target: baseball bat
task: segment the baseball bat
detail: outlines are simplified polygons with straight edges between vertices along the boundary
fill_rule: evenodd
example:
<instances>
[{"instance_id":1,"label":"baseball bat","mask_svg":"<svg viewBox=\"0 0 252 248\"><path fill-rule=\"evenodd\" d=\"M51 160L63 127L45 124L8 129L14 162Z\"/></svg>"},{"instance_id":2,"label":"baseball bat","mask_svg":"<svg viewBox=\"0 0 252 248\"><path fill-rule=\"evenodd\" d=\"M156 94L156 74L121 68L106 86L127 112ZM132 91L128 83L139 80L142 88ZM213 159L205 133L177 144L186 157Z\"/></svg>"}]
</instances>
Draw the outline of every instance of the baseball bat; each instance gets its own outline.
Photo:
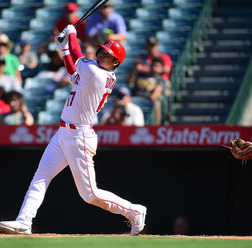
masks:
<instances>
[{"instance_id":1,"label":"baseball bat","mask_svg":"<svg viewBox=\"0 0 252 248\"><path fill-rule=\"evenodd\" d=\"M79 21L74 24L74 27L77 27L80 23L86 19L97 10L108 1L110 0L99 0L97 1L96 1L94 5L79 19ZM64 39L65 36L61 36L63 37L58 37L58 41L61 43Z\"/></svg>"}]
</instances>

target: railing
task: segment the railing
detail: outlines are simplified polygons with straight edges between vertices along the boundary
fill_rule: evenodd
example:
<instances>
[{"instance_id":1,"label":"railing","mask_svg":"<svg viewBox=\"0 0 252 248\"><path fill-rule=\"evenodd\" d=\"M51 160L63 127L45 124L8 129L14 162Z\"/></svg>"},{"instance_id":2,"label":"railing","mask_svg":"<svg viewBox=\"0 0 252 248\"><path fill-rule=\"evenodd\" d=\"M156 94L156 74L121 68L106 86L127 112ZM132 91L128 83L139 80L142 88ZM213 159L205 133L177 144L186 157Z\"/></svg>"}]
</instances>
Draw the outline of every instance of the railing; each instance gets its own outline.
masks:
<instances>
[{"instance_id":1,"label":"railing","mask_svg":"<svg viewBox=\"0 0 252 248\"><path fill-rule=\"evenodd\" d=\"M226 121L226 124L242 125L242 119L245 113L246 107L250 98L252 95L252 58L244 76L235 100L229 113L228 117Z\"/></svg>"},{"instance_id":2,"label":"railing","mask_svg":"<svg viewBox=\"0 0 252 248\"><path fill-rule=\"evenodd\" d=\"M184 81L186 74L192 75L191 65L196 63L197 59L196 55L198 51L203 51L203 40L207 38L207 28L211 27L212 23L211 18L212 20L212 13L217 1L218 0L206 0L204 4L197 20L186 42L183 50L179 57L172 74L171 79L173 94L173 99L180 99L180 90L186 87Z\"/></svg>"}]
</instances>

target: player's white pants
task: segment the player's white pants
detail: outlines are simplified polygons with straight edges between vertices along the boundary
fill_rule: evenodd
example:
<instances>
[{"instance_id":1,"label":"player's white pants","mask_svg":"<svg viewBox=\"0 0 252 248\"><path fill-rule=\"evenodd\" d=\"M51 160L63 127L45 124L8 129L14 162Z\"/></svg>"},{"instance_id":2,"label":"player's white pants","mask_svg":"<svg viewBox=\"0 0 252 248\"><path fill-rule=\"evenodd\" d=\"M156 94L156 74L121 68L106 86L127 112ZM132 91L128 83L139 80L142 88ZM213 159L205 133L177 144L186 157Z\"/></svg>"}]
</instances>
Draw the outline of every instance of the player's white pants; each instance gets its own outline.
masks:
<instances>
[{"instance_id":1,"label":"player's white pants","mask_svg":"<svg viewBox=\"0 0 252 248\"><path fill-rule=\"evenodd\" d=\"M32 220L36 215L38 209L42 203L47 189L52 179L68 165L69 165L76 185L79 193L83 200L89 203L100 207L116 214L120 214L129 219L138 212L135 205L128 201L121 198L110 192L103 190L97 188L95 174L93 158L96 152L97 146L97 136L92 128L84 131L77 130L60 127L49 143L40 161L39 165L28 190L18 216L16 220L31 227L32 223Z\"/></svg>"}]
</instances>

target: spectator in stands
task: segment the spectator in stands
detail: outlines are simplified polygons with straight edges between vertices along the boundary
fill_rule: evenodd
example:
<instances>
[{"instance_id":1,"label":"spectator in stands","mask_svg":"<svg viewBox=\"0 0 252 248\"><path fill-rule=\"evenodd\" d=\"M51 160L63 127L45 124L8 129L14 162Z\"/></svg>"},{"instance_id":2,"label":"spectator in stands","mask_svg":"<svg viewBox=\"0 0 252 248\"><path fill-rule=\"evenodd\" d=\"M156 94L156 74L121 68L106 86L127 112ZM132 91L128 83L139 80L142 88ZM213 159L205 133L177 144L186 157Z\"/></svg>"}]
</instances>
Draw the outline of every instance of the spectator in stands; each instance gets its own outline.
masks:
<instances>
[{"instance_id":1,"label":"spectator in stands","mask_svg":"<svg viewBox=\"0 0 252 248\"><path fill-rule=\"evenodd\" d=\"M2 55L5 59L6 66L5 69L4 73L7 75L11 75L16 76L21 86L22 86L22 79L21 74L18 68L20 64L18 57L10 52L13 46L13 44L9 39L7 35L3 33L1 33L0 36L0 55Z\"/></svg>"},{"instance_id":2,"label":"spectator in stands","mask_svg":"<svg viewBox=\"0 0 252 248\"><path fill-rule=\"evenodd\" d=\"M22 65L26 66L27 68L32 69L36 68L38 65L38 57L36 53L31 51L31 44L26 40L20 40L19 39L18 44L20 48L20 52L17 55Z\"/></svg>"},{"instance_id":3,"label":"spectator in stands","mask_svg":"<svg viewBox=\"0 0 252 248\"><path fill-rule=\"evenodd\" d=\"M76 4L72 2L67 2L69 3L65 4L63 11L64 11L64 16L56 22L54 31L54 35L56 36L61 32L62 32L65 27L69 24L75 25L74 24L79 21L80 18L77 14L78 8L77 4ZM85 32L86 21L82 21L76 28L77 32L77 36L82 42L86 41L86 30Z\"/></svg>"},{"instance_id":4,"label":"spectator in stands","mask_svg":"<svg viewBox=\"0 0 252 248\"><path fill-rule=\"evenodd\" d=\"M6 96L6 100L7 102L10 106L11 111L3 116L3 124L10 125L26 125L30 126L34 124L34 119L31 113L29 112L27 107L23 96L20 92L13 91L9 92L8 92Z\"/></svg>"},{"instance_id":5,"label":"spectator in stands","mask_svg":"<svg viewBox=\"0 0 252 248\"><path fill-rule=\"evenodd\" d=\"M125 126L127 125L125 120L128 114L127 114L125 106L121 104L115 104L112 109L111 113L110 114L106 120L104 120L103 125L121 125Z\"/></svg>"},{"instance_id":6,"label":"spectator in stands","mask_svg":"<svg viewBox=\"0 0 252 248\"><path fill-rule=\"evenodd\" d=\"M36 53L32 51L31 50L31 44L26 40L19 40L17 44L19 48L17 55L19 59L21 64L19 67L21 67L20 69L22 78L25 78L29 76L31 77L36 75L37 71L36 69L38 66L38 57Z\"/></svg>"},{"instance_id":7,"label":"spectator in stands","mask_svg":"<svg viewBox=\"0 0 252 248\"><path fill-rule=\"evenodd\" d=\"M0 86L3 87L6 92L8 92L14 90L20 92L22 92L22 88L18 80L15 76L11 75L7 75L3 72L5 72L6 64L6 60L1 54L0 56Z\"/></svg>"},{"instance_id":8,"label":"spectator in stands","mask_svg":"<svg viewBox=\"0 0 252 248\"><path fill-rule=\"evenodd\" d=\"M115 12L113 7L110 3L106 3L101 7L100 11L94 14L88 19L87 24L87 32L88 40L96 45L98 44L102 44L106 41L110 39L113 39L118 41L122 43L126 43L126 24L124 19L121 15L116 12Z\"/></svg>"},{"instance_id":9,"label":"spectator in stands","mask_svg":"<svg viewBox=\"0 0 252 248\"><path fill-rule=\"evenodd\" d=\"M43 62L43 57L47 57L45 56L50 48L50 46L54 46L56 36L69 24L73 24L73 25L81 18L77 16L78 7L75 3L71 2L69 2L64 5L63 11L65 15L57 21L56 20L55 26L48 40L45 41L40 44L38 48L39 55L43 55L42 60ZM81 22L76 28L77 32L77 36L78 38L81 42L85 42L87 40L86 31L86 21Z\"/></svg>"},{"instance_id":10,"label":"spectator in stands","mask_svg":"<svg viewBox=\"0 0 252 248\"><path fill-rule=\"evenodd\" d=\"M117 91L114 104L110 109L105 112L104 113L101 119L100 124L102 125L106 124L107 121L113 113L115 106L120 105L121 105L125 106L125 110L127 114L125 117L125 125L130 126L144 126L145 121L143 113L140 107L133 103L132 104L131 97L131 93L129 89L125 87L120 87Z\"/></svg>"},{"instance_id":11,"label":"spectator in stands","mask_svg":"<svg viewBox=\"0 0 252 248\"><path fill-rule=\"evenodd\" d=\"M94 60L96 58L96 54L97 48L92 44L88 42L86 42L82 44L82 47L83 53L87 59Z\"/></svg>"},{"instance_id":12,"label":"spectator in stands","mask_svg":"<svg viewBox=\"0 0 252 248\"><path fill-rule=\"evenodd\" d=\"M8 103L6 101L6 92L4 88L0 86L0 116L1 118L2 114L6 114L6 113L10 112L10 107Z\"/></svg>"},{"instance_id":13,"label":"spectator in stands","mask_svg":"<svg viewBox=\"0 0 252 248\"><path fill-rule=\"evenodd\" d=\"M155 107L156 116L154 124L157 125L161 124L162 116L162 111L161 107L162 95L164 93L165 89L165 81L162 76L162 75L164 71L164 63L161 57L154 57L151 64L150 68L150 72L146 73L147 72L139 72L131 82L132 86L132 95L135 96L143 96L147 98L152 102L154 103Z\"/></svg>"},{"instance_id":14,"label":"spectator in stands","mask_svg":"<svg viewBox=\"0 0 252 248\"><path fill-rule=\"evenodd\" d=\"M159 50L160 48L159 43L156 37L152 36L150 36L146 41L145 47L146 49L146 53L137 57L135 63L135 65L132 71L129 75L127 81L130 82L133 76L133 78L138 72L149 73L151 70L151 64L153 60L154 57L161 57L164 63L164 71L162 75L164 79L165 80L169 80L171 71L172 69L172 62L171 58L168 54L160 53Z\"/></svg>"}]
</instances>

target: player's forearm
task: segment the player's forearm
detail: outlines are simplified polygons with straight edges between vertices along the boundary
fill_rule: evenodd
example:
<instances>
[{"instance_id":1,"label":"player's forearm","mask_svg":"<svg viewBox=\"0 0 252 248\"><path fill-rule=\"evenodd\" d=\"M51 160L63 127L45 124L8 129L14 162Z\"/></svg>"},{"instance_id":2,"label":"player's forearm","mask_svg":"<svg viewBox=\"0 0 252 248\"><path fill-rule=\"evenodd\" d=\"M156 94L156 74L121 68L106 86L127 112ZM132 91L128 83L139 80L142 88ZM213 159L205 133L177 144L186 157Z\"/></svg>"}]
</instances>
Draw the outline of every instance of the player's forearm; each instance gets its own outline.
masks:
<instances>
[{"instance_id":1,"label":"player's forearm","mask_svg":"<svg viewBox=\"0 0 252 248\"><path fill-rule=\"evenodd\" d=\"M75 63L80 57L84 57L84 55L81 50L81 48L78 42L76 35L74 33L70 33L69 38L69 49L74 65Z\"/></svg>"}]
</instances>

